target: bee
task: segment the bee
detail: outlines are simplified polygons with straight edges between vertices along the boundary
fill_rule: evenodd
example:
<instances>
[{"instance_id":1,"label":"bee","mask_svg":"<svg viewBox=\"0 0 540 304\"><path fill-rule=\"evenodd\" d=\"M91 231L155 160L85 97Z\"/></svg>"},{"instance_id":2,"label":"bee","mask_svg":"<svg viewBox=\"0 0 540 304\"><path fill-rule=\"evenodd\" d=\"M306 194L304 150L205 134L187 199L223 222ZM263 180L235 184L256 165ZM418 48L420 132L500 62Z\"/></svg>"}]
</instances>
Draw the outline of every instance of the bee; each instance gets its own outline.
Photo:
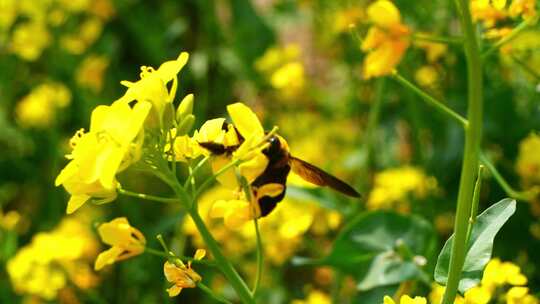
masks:
<instances>
[{"instance_id":1,"label":"bee","mask_svg":"<svg viewBox=\"0 0 540 304\"><path fill-rule=\"evenodd\" d=\"M261 151L268 159L268 163L264 171L251 183L253 194L259 206L261 216L267 216L285 196L287 178L291 170L306 181L319 186L326 186L351 197L360 197L360 194L352 187L345 182L315 166L305 161L291 155L287 142L280 135L274 135L268 138L268 147ZM215 155L231 155L240 145L244 139L240 137L240 144L232 146L225 146L221 144L212 142L199 142L199 145L208 150ZM267 185L280 185L277 193L270 194L263 190ZM224 122L222 129L227 130L231 124Z\"/></svg>"}]
</instances>

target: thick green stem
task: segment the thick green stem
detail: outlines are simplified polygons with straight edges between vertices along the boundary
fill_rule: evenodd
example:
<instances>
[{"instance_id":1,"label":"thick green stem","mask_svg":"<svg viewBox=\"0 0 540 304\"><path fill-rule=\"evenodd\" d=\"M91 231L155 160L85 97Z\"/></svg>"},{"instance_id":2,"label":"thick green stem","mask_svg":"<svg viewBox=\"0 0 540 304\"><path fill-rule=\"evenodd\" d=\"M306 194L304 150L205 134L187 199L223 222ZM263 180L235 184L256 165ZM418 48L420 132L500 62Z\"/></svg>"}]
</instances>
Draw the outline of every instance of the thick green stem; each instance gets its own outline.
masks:
<instances>
[{"instance_id":1,"label":"thick green stem","mask_svg":"<svg viewBox=\"0 0 540 304\"><path fill-rule=\"evenodd\" d=\"M215 260L217 265L228 281L236 292L242 303L255 303L255 302L250 292L248 287L229 261L223 254L218 244L209 231L195 207L190 212L191 217L203 239L205 243Z\"/></svg>"},{"instance_id":2,"label":"thick green stem","mask_svg":"<svg viewBox=\"0 0 540 304\"><path fill-rule=\"evenodd\" d=\"M455 0L462 28L464 32L464 49L467 61L468 99L468 111L467 113L468 125L465 129L465 143L464 152L457 203L457 208L454 229L455 238L452 246L447 286L442 301L443 304L449 304L454 303L465 257L467 232L471 208L473 192L479 161L479 155L482 136L483 97L482 90L482 65L475 27L472 21L469 5L469 0Z\"/></svg>"}]
</instances>

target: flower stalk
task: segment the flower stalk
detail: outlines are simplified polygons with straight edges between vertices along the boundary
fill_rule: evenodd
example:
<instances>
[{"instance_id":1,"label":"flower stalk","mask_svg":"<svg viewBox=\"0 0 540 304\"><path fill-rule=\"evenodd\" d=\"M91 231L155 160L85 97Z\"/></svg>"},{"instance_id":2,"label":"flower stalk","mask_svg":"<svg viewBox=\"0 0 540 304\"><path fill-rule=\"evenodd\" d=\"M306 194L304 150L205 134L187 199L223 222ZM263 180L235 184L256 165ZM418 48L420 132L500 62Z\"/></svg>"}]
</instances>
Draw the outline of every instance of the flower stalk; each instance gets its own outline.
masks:
<instances>
[{"instance_id":1,"label":"flower stalk","mask_svg":"<svg viewBox=\"0 0 540 304\"><path fill-rule=\"evenodd\" d=\"M465 145L457 203L457 207L454 231L455 238L452 246L447 286L441 303L446 304L454 303L465 257L468 225L472 207L473 190L476 178L479 161L480 147L482 136L482 125L483 109L482 64L477 35L472 19L468 0L455 0L456 7L464 34L464 49L467 61L468 105L467 115L468 125L465 129Z\"/></svg>"}]
</instances>

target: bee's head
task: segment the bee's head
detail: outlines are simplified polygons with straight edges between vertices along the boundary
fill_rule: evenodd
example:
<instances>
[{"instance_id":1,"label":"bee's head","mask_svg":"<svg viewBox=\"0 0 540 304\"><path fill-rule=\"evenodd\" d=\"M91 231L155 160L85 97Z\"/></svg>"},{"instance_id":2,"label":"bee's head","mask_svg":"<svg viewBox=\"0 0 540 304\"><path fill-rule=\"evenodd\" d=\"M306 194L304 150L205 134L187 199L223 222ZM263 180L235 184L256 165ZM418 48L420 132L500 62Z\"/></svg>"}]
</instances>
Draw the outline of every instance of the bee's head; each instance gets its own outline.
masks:
<instances>
[{"instance_id":1,"label":"bee's head","mask_svg":"<svg viewBox=\"0 0 540 304\"><path fill-rule=\"evenodd\" d=\"M287 154L288 154L289 150L287 142L280 136L278 135L272 135L268 140L269 145L264 151L263 149L263 153L271 159L276 158L276 159L282 157Z\"/></svg>"}]
</instances>

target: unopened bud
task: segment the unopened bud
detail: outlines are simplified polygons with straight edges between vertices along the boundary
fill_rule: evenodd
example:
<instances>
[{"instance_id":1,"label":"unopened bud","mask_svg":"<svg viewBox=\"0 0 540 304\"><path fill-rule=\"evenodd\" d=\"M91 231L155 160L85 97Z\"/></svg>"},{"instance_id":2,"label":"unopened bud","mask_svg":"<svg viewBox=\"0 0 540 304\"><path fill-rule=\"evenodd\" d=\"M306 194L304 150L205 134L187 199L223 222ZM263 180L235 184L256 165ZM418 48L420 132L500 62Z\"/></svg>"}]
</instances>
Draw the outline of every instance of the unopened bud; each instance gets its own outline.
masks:
<instances>
[{"instance_id":1,"label":"unopened bud","mask_svg":"<svg viewBox=\"0 0 540 304\"><path fill-rule=\"evenodd\" d=\"M189 131L190 132L195 122L195 117L193 114L189 114L183 118L178 126L177 131L178 132L177 135L180 136L186 135Z\"/></svg>"},{"instance_id":2,"label":"unopened bud","mask_svg":"<svg viewBox=\"0 0 540 304\"><path fill-rule=\"evenodd\" d=\"M193 110L194 96L193 94L187 94L183 99L179 105L177 111L176 115L176 119L179 124L181 124L184 119L189 115L192 115Z\"/></svg>"}]
</instances>

